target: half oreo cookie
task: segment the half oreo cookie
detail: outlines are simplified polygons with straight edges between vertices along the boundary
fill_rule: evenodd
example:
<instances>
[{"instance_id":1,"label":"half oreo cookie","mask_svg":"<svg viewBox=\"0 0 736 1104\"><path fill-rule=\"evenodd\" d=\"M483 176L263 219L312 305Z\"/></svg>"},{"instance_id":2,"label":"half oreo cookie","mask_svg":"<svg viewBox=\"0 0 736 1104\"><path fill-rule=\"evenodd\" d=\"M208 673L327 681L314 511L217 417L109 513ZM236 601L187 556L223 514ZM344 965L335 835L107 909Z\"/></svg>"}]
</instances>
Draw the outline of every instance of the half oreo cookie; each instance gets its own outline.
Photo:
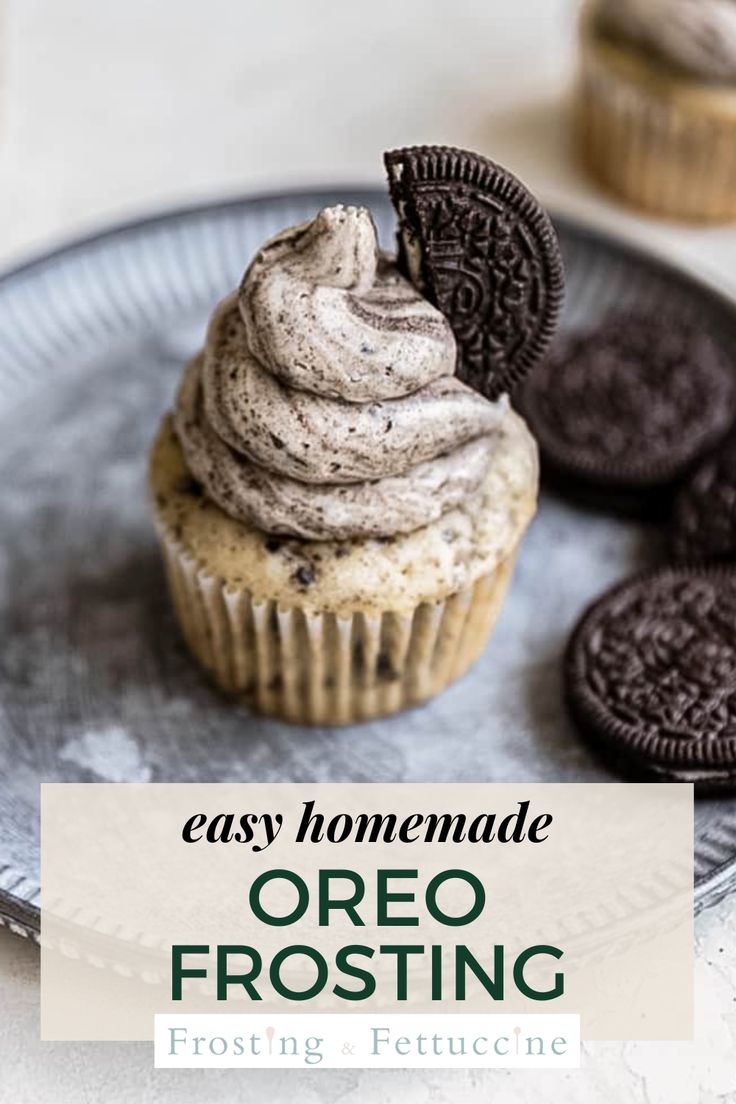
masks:
<instances>
[{"instance_id":1,"label":"half oreo cookie","mask_svg":"<svg viewBox=\"0 0 736 1104\"><path fill-rule=\"evenodd\" d=\"M736 568L682 567L643 573L611 589L588 609L571 636L565 659L566 696L573 716L590 743L627 776L667 781L693 782L698 792L736 791Z\"/></svg>"},{"instance_id":2,"label":"half oreo cookie","mask_svg":"<svg viewBox=\"0 0 736 1104\"><path fill-rule=\"evenodd\" d=\"M458 347L457 376L491 400L512 389L544 355L554 334L563 299L563 267L556 235L546 212L520 181L505 169L480 155L448 147L420 146L385 153L391 199L399 217L399 265L421 291L446 315L454 332Z\"/></svg>"},{"instance_id":3,"label":"half oreo cookie","mask_svg":"<svg viewBox=\"0 0 736 1104\"><path fill-rule=\"evenodd\" d=\"M637 494L669 487L691 470L694 464L723 438L736 417L736 379L733 366L708 333L672 317L655 317L634 312L608 316L595 331L563 336L517 396L517 402L538 441L547 474L581 490L604 489L612 502L621 501L622 493Z\"/></svg>"}]
</instances>

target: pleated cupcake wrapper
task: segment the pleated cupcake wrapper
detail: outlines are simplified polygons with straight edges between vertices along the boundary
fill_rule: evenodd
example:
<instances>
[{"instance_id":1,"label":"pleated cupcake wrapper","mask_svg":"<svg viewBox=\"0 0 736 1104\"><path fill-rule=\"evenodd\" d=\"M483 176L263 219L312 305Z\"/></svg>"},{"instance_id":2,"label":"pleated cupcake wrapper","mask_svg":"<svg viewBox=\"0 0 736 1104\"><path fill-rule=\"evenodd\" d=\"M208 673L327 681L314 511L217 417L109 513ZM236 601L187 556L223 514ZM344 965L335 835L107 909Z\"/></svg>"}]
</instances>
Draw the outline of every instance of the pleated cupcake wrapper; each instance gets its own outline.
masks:
<instances>
[{"instance_id":1,"label":"pleated cupcake wrapper","mask_svg":"<svg viewBox=\"0 0 736 1104\"><path fill-rule=\"evenodd\" d=\"M670 84L660 90L655 79L646 81L618 70L584 27L580 81L576 110L576 131L581 154L591 173L607 188L635 206L665 216L696 221L725 221L736 217L736 88L730 112L717 97L678 96Z\"/></svg>"},{"instance_id":2,"label":"pleated cupcake wrapper","mask_svg":"<svg viewBox=\"0 0 736 1104\"><path fill-rule=\"evenodd\" d=\"M515 555L510 556L494 570L441 602L420 604L411 612L388 610L375 614L359 612L346 617L298 608L284 608L273 600L257 600L246 590L233 590L205 571L161 523L158 527L170 590L181 629L191 651L224 691L242 697L260 712L304 724L340 724L390 714L435 695L463 673L481 653L498 614L513 570Z\"/></svg>"}]
</instances>

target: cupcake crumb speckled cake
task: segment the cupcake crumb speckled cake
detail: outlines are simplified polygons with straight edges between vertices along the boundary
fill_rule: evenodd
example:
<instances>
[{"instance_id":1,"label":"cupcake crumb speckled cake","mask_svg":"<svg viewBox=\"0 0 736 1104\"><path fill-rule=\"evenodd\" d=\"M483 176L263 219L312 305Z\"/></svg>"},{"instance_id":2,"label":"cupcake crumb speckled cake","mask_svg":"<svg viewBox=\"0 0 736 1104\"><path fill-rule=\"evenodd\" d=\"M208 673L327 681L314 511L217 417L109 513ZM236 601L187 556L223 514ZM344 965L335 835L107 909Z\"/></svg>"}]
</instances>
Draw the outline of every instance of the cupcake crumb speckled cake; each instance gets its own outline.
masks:
<instances>
[{"instance_id":1,"label":"cupcake crumb speckled cake","mask_svg":"<svg viewBox=\"0 0 736 1104\"><path fill-rule=\"evenodd\" d=\"M337 206L320 211L309 223L284 231L258 251L237 291L213 313L203 351L187 365L172 414L165 417L153 448L149 472L152 500L174 605L188 646L223 690L241 696L260 711L303 723L338 724L389 713L430 697L464 672L483 650L509 581L519 541L536 508L537 456L534 441L503 395L492 402L456 377L457 342L451 322L378 248L374 224L367 209ZM531 257L507 288L518 312L535 278ZM550 295L544 326L558 309L557 297Z\"/></svg>"},{"instance_id":2,"label":"cupcake crumb speckled cake","mask_svg":"<svg viewBox=\"0 0 736 1104\"><path fill-rule=\"evenodd\" d=\"M736 219L736 0L587 0L581 24L581 70L577 101L577 133L582 159L598 181L620 197L644 211L680 219L722 221Z\"/></svg>"}]
</instances>

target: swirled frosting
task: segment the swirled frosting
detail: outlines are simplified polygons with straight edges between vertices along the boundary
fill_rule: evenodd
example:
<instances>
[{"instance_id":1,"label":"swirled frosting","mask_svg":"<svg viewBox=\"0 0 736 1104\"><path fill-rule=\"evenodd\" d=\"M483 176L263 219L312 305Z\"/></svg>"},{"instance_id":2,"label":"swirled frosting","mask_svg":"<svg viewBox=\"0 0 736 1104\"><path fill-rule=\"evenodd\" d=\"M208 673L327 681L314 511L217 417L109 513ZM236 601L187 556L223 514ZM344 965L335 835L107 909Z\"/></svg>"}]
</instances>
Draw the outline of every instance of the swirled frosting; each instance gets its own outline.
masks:
<instances>
[{"instance_id":1,"label":"swirled frosting","mask_svg":"<svg viewBox=\"0 0 736 1104\"><path fill-rule=\"evenodd\" d=\"M696 76L713 81L729 82L736 81L736 0L599 0L599 15L603 27L659 55L666 61Z\"/></svg>"},{"instance_id":2,"label":"swirled frosting","mask_svg":"<svg viewBox=\"0 0 736 1104\"><path fill-rule=\"evenodd\" d=\"M374 224L366 209L336 207L323 210L313 221L281 233L261 249L247 271L238 293L225 299L213 314L203 352L189 363L177 399L175 426L192 474L225 512L271 533L318 539L389 536L428 524L476 490L485 476L505 404L491 404L454 377L455 344L448 322L378 250Z\"/></svg>"}]
</instances>

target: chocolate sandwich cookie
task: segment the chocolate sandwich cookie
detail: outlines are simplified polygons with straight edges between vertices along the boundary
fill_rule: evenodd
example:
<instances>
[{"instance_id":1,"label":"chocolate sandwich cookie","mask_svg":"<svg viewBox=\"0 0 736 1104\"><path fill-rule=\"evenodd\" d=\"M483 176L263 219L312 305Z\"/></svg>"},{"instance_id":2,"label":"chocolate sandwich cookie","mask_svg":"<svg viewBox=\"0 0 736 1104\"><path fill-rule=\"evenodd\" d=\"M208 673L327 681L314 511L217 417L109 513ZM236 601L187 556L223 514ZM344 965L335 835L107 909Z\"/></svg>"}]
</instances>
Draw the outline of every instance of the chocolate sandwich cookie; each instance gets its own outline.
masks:
<instances>
[{"instance_id":1,"label":"chocolate sandwich cookie","mask_svg":"<svg viewBox=\"0 0 736 1104\"><path fill-rule=\"evenodd\" d=\"M588 740L623 773L640 778L694 783L698 792L736 791L736 568L687 566L643 573L611 589L588 609L572 634L565 657L566 697L573 716Z\"/></svg>"},{"instance_id":2,"label":"chocolate sandwich cookie","mask_svg":"<svg viewBox=\"0 0 736 1104\"><path fill-rule=\"evenodd\" d=\"M594 332L563 336L522 389L517 401L539 443L546 473L579 490L604 489L611 500L669 487L726 434L736 415L735 369L709 334L672 317L623 313L609 316Z\"/></svg>"},{"instance_id":3,"label":"chocolate sandwich cookie","mask_svg":"<svg viewBox=\"0 0 736 1104\"><path fill-rule=\"evenodd\" d=\"M732 432L716 451L703 461L677 493L673 507L670 529L670 544L673 555L677 560L702 561L736 561L736 433Z\"/></svg>"},{"instance_id":4,"label":"chocolate sandwich cookie","mask_svg":"<svg viewBox=\"0 0 736 1104\"><path fill-rule=\"evenodd\" d=\"M456 338L458 353L456 375L491 400L510 390L541 359L554 334L563 299L563 268L556 234L545 211L519 180L504 168L477 154L446 147L421 146L392 151L384 155L392 201L399 217L399 265L424 295L437 305L449 321Z\"/></svg>"}]
</instances>

